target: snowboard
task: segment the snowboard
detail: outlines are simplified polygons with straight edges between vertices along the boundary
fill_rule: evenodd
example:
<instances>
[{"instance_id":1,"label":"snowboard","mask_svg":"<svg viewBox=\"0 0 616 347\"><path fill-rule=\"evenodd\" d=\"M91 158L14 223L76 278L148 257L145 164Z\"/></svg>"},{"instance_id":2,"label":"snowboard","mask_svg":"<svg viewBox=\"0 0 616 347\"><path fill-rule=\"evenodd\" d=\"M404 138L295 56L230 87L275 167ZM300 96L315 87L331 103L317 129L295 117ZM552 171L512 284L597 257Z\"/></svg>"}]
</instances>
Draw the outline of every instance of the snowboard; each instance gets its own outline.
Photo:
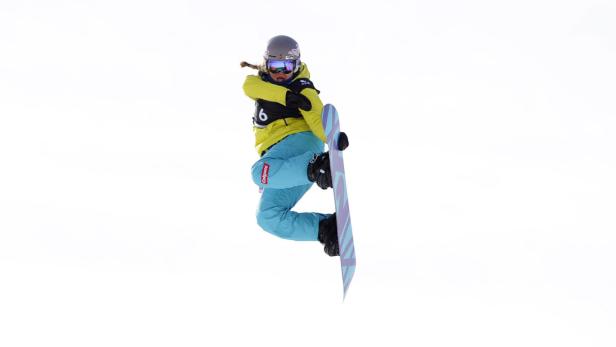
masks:
<instances>
[{"instance_id":1,"label":"snowboard","mask_svg":"<svg viewBox=\"0 0 616 347\"><path fill-rule=\"evenodd\" d=\"M322 116L322 121L327 139L334 197L337 223L337 230L340 254L340 258L343 286L343 298L345 297L355 271L356 265L356 260L348 200L346 185L344 164L342 151L338 150L338 137L340 132L339 125L339 117L337 111L334 106L330 104L326 104L323 109Z\"/></svg>"}]
</instances>

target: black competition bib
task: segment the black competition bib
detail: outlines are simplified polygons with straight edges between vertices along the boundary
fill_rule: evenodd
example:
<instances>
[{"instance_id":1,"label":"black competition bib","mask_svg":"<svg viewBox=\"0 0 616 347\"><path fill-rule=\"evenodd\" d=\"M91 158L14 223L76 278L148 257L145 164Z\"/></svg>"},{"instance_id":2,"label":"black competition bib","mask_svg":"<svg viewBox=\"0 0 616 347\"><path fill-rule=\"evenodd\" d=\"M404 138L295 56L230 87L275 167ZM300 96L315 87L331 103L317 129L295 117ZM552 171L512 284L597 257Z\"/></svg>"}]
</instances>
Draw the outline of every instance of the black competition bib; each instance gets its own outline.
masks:
<instances>
[{"instance_id":1,"label":"black competition bib","mask_svg":"<svg viewBox=\"0 0 616 347\"><path fill-rule=\"evenodd\" d=\"M298 108L291 108L278 103L260 99L258 99L255 104L255 112L253 118L253 122L254 126L262 128L277 120L288 118L299 118L303 117ZM301 78L295 80L286 87L294 93L299 94L304 89L311 88L319 92L314 86L314 84L308 78Z\"/></svg>"}]
</instances>

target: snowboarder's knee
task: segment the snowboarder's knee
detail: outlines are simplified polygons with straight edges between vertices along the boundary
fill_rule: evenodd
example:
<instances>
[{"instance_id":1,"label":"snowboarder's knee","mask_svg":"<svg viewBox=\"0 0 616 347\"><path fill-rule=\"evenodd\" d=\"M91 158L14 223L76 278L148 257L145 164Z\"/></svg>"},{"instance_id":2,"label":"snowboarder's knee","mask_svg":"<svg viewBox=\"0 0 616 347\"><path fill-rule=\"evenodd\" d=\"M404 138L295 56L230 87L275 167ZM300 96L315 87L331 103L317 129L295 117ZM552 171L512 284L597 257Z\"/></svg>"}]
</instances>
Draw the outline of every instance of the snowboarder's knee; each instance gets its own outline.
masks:
<instances>
[{"instance_id":1,"label":"snowboarder's knee","mask_svg":"<svg viewBox=\"0 0 616 347\"><path fill-rule=\"evenodd\" d=\"M257 213L257 224L265 231L276 236L284 239L288 239L288 233L280 228L284 212L285 211L265 210L259 210Z\"/></svg>"},{"instance_id":2,"label":"snowboarder's knee","mask_svg":"<svg viewBox=\"0 0 616 347\"><path fill-rule=\"evenodd\" d=\"M269 178L269 173L270 165L262 160L258 160L252 167L252 176L253 182L257 185L261 187L268 184Z\"/></svg>"}]
</instances>

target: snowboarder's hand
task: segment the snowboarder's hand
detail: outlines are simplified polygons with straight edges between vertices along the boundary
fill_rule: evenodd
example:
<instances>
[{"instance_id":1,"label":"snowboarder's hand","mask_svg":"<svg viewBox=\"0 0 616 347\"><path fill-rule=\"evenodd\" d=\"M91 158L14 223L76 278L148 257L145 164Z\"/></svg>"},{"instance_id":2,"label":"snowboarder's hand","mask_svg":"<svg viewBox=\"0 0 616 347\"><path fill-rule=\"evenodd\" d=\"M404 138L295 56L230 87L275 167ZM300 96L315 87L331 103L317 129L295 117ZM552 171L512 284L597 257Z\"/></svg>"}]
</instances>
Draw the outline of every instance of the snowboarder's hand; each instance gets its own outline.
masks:
<instances>
[{"instance_id":1,"label":"snowboarder's hand","mask_svg":"<svg viewBox=\"0 0 616 347\"><path fill-rule=\"evenodd\" d=\"M293 91L287 91L286 98L286 106L288 107L301 109L305 111L310 111L312 107L312 106L308 98L301 94L297 94L292 92Z\"/></svg>"},{"instance_id":2,"label":"snowboarder's hand","mask_svg":"<svg viewBox=\"0 0 616 347\"><path fill-rule=\"evenodd\" d=\"M345 132L340 132L338 138L337 146L339 151L343 151L349 146L349 142L348 137Z\"/></svg>"}]
</instances>

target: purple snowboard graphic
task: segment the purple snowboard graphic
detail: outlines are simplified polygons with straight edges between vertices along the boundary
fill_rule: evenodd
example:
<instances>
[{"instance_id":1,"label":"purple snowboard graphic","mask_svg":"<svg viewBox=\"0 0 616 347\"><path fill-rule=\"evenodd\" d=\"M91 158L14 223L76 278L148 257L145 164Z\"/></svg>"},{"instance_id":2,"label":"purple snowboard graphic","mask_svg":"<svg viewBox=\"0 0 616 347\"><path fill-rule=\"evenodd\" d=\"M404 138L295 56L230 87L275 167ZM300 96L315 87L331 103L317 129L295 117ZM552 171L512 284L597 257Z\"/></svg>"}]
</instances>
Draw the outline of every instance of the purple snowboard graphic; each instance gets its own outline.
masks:
<instances>
[{"instance_id":1,"label":"purple snowboard graphic","mask_svg":"<svg viewBox=\"0 0 616 347\"><path fill-rule=\"evenodd\" d=\"M325 104L322 115L322 121L327 139L332 176L332 180L335 202L337 225L337 229L339 245L344 295L345 297L353 277L356 265L356 261L349 207L348 200L342 151L338 151L339 120L338 114L334 106L330 104Z\"/></svg>"}]
</instances>

